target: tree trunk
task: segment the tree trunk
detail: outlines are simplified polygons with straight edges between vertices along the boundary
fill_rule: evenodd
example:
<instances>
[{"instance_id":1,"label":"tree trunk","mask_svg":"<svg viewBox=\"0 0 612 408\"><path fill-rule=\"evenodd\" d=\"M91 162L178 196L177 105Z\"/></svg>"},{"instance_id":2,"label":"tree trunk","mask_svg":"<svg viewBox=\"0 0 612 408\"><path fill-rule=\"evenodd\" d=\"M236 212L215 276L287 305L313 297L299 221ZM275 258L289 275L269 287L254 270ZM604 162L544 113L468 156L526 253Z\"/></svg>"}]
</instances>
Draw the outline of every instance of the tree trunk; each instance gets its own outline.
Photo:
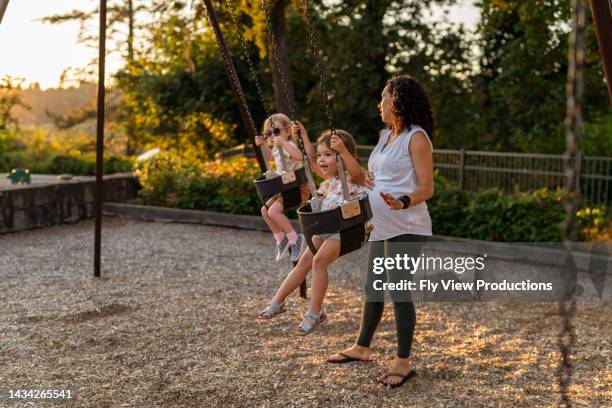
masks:
<instances>
[{"instance_id":1,"label":"tree trunk","mask_svg":"<svg viewBox=\"0 0 612 408\"><path fill-rule=\"evenodd\" d=\"M289 0L278 0L271 10L271 16L272 29L277 42L278 50L278 54L287 86L287 90L285 91L281 78L281 74L278 69L277 63L271 42L269 41L269 52L268 54L271 68L275 99L276 111L290 115L290 105L286 95L287 92L291 100L294 100L294 91L290 77L287 39L288 35L285 15L285 11L289 3Z\"/></svg>"}]
</instances>

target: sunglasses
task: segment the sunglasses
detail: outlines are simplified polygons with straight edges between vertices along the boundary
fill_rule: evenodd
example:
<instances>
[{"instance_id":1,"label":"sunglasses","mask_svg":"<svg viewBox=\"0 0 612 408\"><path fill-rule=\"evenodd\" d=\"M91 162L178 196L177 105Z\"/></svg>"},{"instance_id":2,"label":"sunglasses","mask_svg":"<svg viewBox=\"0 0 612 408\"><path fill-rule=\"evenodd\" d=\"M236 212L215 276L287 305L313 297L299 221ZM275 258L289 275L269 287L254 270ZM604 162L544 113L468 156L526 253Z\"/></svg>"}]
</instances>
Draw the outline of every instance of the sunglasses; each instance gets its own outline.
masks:
<instances>
[{"instance_id":1,"label":"sunglasses","mask_svg":"<svg viewBox=\"0 0 612 408\"><path fill-rule=\"evenodd\" d=\"M281 129L279 128L274 128L273 131L270 131L270 130L264 133L264 136L267 138L271 136L273 133L276 137L277 136L281 133Z\"/></svg>"}]
</instances>

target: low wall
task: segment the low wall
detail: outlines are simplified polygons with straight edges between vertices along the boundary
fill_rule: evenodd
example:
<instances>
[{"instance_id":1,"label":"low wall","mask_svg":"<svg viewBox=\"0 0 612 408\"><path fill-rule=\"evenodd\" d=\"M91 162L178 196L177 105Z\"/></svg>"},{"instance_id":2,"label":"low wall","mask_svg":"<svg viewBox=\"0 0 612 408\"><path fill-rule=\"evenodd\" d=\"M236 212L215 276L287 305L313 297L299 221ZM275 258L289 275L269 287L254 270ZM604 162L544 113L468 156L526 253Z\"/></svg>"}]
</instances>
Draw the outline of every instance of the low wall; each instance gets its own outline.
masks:
<instances>
[{"instance_id":1,"label":"low wall","mask_svg":"<svg viewBox=\"0 0 612 408\"><path fill-rule=\"evenodd\" d=\"M49 184L29 185L21 187L0 190L0 234L65 223L74 223L81 219L93 217L94 213L94 202L95 180L93 176L76 181L60 182ZM120 202L135 198L137 194L138 186L137 179L130 173L109 175L104 177L104 201Z\"/></svg>"}]
</instances>

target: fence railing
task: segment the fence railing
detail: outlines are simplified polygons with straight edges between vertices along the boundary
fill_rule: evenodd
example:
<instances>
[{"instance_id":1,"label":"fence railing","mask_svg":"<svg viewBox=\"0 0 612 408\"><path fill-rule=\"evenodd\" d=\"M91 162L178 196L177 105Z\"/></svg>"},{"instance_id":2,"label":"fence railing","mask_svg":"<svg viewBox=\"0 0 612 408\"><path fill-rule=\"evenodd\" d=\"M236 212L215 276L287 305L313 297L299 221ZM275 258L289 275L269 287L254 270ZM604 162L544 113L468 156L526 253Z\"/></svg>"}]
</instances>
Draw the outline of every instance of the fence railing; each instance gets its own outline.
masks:
<instances>
[{"instance_id":1,"label":"fence railing","mask_svg":"<svg viewBox=\"0 0 612 408\"><path fill-rule=\"evenodd\" d=\"M434 166L442 176L462 189L474 191L484 188L499 188L505 191L527 191L542 188L554 189L563 187L565 166L563 155L497 152L462 150L434 149ZM612 207L612 157L580 156L580 171L579 175L581 194L588 201L596 204L605 203ZM222 159L238 155L254 156L252 148L243 144L217 154L217 158ZM374 146L359 145L356 149L362 163L366 162Z\"/></svg>"}]
</instances>

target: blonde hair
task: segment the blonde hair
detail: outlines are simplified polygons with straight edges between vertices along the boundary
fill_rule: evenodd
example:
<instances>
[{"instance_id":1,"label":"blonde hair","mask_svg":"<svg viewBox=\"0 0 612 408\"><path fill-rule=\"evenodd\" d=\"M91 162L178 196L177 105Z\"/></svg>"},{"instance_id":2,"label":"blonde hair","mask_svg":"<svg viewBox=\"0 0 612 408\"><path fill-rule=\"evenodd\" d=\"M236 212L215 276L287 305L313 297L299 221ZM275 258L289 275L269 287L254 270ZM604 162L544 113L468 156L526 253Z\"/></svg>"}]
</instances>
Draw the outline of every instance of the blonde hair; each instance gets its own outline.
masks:
<instances>
[{"instance_id":1,"label":"blonde hair","mask_svg":"<svg viewBox=\"0 0 612 408\"><path fill-rule=\"evenodd\" d=\"M289 139L293 142L297 144L297 136L294 136L291 132L291 128L292 122L290 118L286 115L282 113L273 114L265 120L262 133L266 133L273 126L284 129L287 133L289 135Z\"/></svg>"},{"instance_id":2,"label":"blonde hair","mask_svg":"<svg viewBox=\"0 0 612 408\"><path fill-rule=\"evenodd\" d=\"M346 131L341 129L336 129L335 134L340 138L347 149L352 156L359 160L356 149L356 143L352 135ZM327 148L331 149L331 140L332 134L331 130L327 130L322 132L316 143L316 145L324 144Z\"/></svg>"}]
</instances>

